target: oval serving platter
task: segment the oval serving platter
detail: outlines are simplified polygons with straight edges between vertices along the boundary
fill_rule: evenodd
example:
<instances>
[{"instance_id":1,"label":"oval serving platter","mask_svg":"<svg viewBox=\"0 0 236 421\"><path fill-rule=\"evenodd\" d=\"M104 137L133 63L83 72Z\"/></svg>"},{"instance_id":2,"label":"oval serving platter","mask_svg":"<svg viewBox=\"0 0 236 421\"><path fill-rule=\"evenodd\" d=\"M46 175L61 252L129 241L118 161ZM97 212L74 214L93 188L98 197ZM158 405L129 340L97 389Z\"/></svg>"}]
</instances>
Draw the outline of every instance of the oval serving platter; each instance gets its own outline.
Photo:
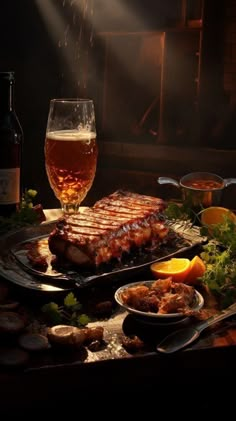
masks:
<instances>
[{"instance_id":1,"label":"oval serving platter","mask_svg":"<svg viewBox=\"0 0 236 421\"><path fill-rule=\"evenodd\" d=\"M177 223L170 225L173 232L178 234L177 238L167 245L163 245L155 250L143 250L142 252L132 253L124 258L121 262L112 262L111 264L102 266L97 269L85 270L69 267L50 270L36 270L30 263L27 257L26 246L27 243L40 240L45 241L55 226L56 221L52 221L36 226L28 227L15 232L11 232L0 238L0 275L12 282L23 287L44 292L69 290L73 288L92 286L101 283L120 281L125 282L129 277L134 276L146 269L153 263L159 260L163 260L189 251L195 247L205 243L207 239L201 236L198 227L187 227Z\"/></svg>"}]
</instances>

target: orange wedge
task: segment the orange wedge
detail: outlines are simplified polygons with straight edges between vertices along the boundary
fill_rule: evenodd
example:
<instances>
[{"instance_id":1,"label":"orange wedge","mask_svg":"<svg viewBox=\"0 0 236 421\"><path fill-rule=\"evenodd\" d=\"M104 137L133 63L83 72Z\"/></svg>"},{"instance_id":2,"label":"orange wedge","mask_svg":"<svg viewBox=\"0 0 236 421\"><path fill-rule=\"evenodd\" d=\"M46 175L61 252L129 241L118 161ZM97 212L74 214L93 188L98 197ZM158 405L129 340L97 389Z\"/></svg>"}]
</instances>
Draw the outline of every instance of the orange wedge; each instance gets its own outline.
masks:
<instances>
[{"instance_id":1,"label":"orange wedge","mask_svg":"<svg viewBox=\"0 0 236 421\"><path fill-rule=\"evenodd\" d=\"M185 278L184 283L189 284L194 284L198 283L198 279L202 277L204 274L206 270L206 268L205 264L201 258L197 255L191 260L190 264L190 268L188 273L186 277Z\"/></svg>"},{"instance_id":2,"label":"orange wedge","mask_svg":"<svg viewBox=\"0 0 236 421\"><path fill-rule=\"evenodd\" d=\"M230 209L223 207L212 206L207 208L202 211L200 216L202 225L211 225L218 224L224 222L225 218L229 218L236 223L236 216Z\"/></svg>"},{"instance_id":3,"label":"orange wedge","mask_svg":"<svg viewBox=\"0 0 236 421\"><path fill-rule=\"evenodd\" d=\"M171 258L170 260L153 263L150 267L151 270L154 277L158 279L159 278L166 278L170 276L171 276L173 281L176 282L184 282L185 279L189 272L190 268L190 260L186 258Z\"/></svg>"}]
</instances>

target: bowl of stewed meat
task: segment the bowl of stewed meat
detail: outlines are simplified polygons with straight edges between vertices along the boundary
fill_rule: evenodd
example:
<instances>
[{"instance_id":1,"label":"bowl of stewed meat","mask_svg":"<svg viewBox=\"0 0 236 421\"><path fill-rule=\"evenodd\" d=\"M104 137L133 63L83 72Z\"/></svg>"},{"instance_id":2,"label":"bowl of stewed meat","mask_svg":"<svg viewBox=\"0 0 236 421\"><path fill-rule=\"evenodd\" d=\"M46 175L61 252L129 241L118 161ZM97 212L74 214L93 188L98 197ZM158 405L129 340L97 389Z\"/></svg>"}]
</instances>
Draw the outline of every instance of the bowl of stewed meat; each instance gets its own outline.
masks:
<instances>
[{"instance_id":1,"label":"bowl of stewed meat","mask_svg":"<svg viewBox=\"0 0 236 421\"><path fill-rule=\"evenodd\" d=\"M151 280L135 282L127 284L117 289L115 293L115 301L128 312L137 317L142 317L160 321L161 320L179 319L184 317L193 316L204 306L204 297L192 286L178 282L173 282L171 276L165 279Z\"/></svg>"},{"instance_id":2,"label":"bowl of stewed meat","mask_svg":"<svg viewBox=\"0 0 236 421\"><path fill-rule=\"evenodd\" d=\"M225 188L232 184L236 184L236 178L223 178L216 174L208 172L193 172L184 176L178 181L172 178L168 177L159 177L157 181L160 184L171 184L177 187L181 190L181 194L183 202L188 205L192 208L199 209L208 207L213 206L217 206L221 205L222 201L222 195Z\"/></svg>"}]
</instances>

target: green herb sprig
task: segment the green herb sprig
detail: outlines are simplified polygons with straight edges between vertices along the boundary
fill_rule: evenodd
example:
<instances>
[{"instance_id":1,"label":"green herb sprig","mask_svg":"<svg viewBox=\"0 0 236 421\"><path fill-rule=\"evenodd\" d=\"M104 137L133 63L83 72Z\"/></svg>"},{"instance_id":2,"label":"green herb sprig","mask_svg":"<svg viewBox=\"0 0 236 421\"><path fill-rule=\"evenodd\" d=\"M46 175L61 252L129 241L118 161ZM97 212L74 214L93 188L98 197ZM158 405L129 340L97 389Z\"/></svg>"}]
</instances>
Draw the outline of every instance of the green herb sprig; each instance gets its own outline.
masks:
<instances>
[{"instance_id":1,"label":"green herb sprig","mask_svg":"<svg viewBox=\"0 0 236 421\"><path fill-rule=\"evenodd\" d=\"M210 228L210 240L207 244L203 246L203 250L201 256L206 265L206 271L201 279L204 284L208 286L211 291L216 295L222 308L224 308L236 301L236 224L226 215L221 223L215 225L208 228L203 226L201 229L202 234L207 234L207 232Z\"/></svg>"},{"instance_id":2,"label":"green herb sprig","mask_svg":"<svg viewBox=\"0 0 236 421\"><path fill-rule=\"evenodd\" d=\"M184 223L191 223L192 225L197 224L198 226L200 221L199 218L199 214L197 213L185 203L181 204L176 203L174 202L170 202L164 212L169 221L173 221L175 222L176 220L181 221Z\"/></svg>"},{"instance_id":3,"label":"green herb sprig","mask_svg":"<svg viewBox=\"0 0 236 421\"><path fill-rule=\"evenodd\" d=\"M201 209L197 214L185 204L181 205L174 203L170 203L166 210L167 219L182 221L185 223L190 220L192 224L198 225L202 236L210 238L209 239L208 243L204 245L200 255L206 266L206 270L204 274L200 279L216 297L221 307L224 308L236 301L236 223L226 215L221 223L213 225L209 227L201 225Z\"/></svg>"},{"instance_id":4,"label":"green herb sprig","mask_svg":"<svg viewBox=\"0 0 236 421\"><path fill-rule=\"evenodd\" d=\"M211 240L213 240L220 245L221 245L225 248L229 249L231 257L235 257L236 259L236 225L234 221L228 216L224 214L223 220L222 222L214 225L210 225L212 227L202 226L200 230L202 235L210 237Z\"/></svg>"},{"instance_id":5,"label":"green herb sprig","mask_svg":"<svg viewBox=\"0 0 236 421\"><path fill-rule=\"evenodd\" d=\"M89 316L83 312L83 307L81 303L80 303L71 291L64 299L62 305L58 305L57 303L53 302L48 303L43 306L41 310L47 322L51 325L66 324L79 327L83 327L87 325L91 320Z\"/></svg>"},{"instance_id":6,"label":"green herb sprig","mask_svg":"<svg viewBox=\"0 0 236 421\"><path fill-rule=\"evenodd\" d=\"M37 194L37 191L32 189L26 189L22 197L19 207L20 208L9 217L4 217L0 216L0 233L3 234L8 231L16 229L29 225L34 224L38 224L39 220L37 213L33 209L34 204L33 202Z\"/></svg>"}]
</instances>

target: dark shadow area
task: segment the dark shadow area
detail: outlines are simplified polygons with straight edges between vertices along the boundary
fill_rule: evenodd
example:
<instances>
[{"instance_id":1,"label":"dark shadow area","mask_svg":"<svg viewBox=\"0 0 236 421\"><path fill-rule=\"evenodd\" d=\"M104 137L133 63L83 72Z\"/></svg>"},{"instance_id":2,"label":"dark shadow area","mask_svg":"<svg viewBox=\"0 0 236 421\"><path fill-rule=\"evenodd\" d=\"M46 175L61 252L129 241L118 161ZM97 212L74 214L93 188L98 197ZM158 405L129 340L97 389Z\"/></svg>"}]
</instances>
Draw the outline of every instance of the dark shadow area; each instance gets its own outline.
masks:
<instances>
[{"instance_id":1,"label":"dark shadow area","mask_svg":"<svg viewBox=\"0 0 236 421\"><path fill-rule=\"evenodd\" d=\"M91 96L95 103L99 149L98 172L94 185L83 204L91 204L104 187L101 183L100 171L107 167L135 171L138 175L139 171L152 172L180 173L181 167L184 174L191 165L181 152L184 147L195 148L209 146L215 149L234 149L234 129L235 108L223 95L223 78L222 33L224 10L222 2L205 0L206 8L202 13L202 0L174 1L150 1L148 7L140 0L128 0L121 8L113 8L114 2L86 0L88 8L79 9L77 2L66 0L37 1L27 0L10 0L0 5L0 71L14 70L16 77L16 110L24 131L23 183L26 188L32 188L38 191L37 201L43 203L43 207L58 207L59 203L49 186L44 165L44 140L50 99L57 97ZM158 146L177 146L179 152L177 157L178 169L173 165L171 153L176 156L176 151L167 151L159 157ZM149 150L140 160L136 150L140 145ZM222 163L222 171L228 170L227 163ZM104 142L109 148L109 154L103 148ZM208 167L208 159L204 155L203 161ZM107 191L110 183L109 177L106 181ZM119 145L114 149L113 141ZM126 185L131 184L127 176ZM126 144L131 146L125 151ZM150 194L156 194L154 188Z\"/></svg>"}]
</instances>

